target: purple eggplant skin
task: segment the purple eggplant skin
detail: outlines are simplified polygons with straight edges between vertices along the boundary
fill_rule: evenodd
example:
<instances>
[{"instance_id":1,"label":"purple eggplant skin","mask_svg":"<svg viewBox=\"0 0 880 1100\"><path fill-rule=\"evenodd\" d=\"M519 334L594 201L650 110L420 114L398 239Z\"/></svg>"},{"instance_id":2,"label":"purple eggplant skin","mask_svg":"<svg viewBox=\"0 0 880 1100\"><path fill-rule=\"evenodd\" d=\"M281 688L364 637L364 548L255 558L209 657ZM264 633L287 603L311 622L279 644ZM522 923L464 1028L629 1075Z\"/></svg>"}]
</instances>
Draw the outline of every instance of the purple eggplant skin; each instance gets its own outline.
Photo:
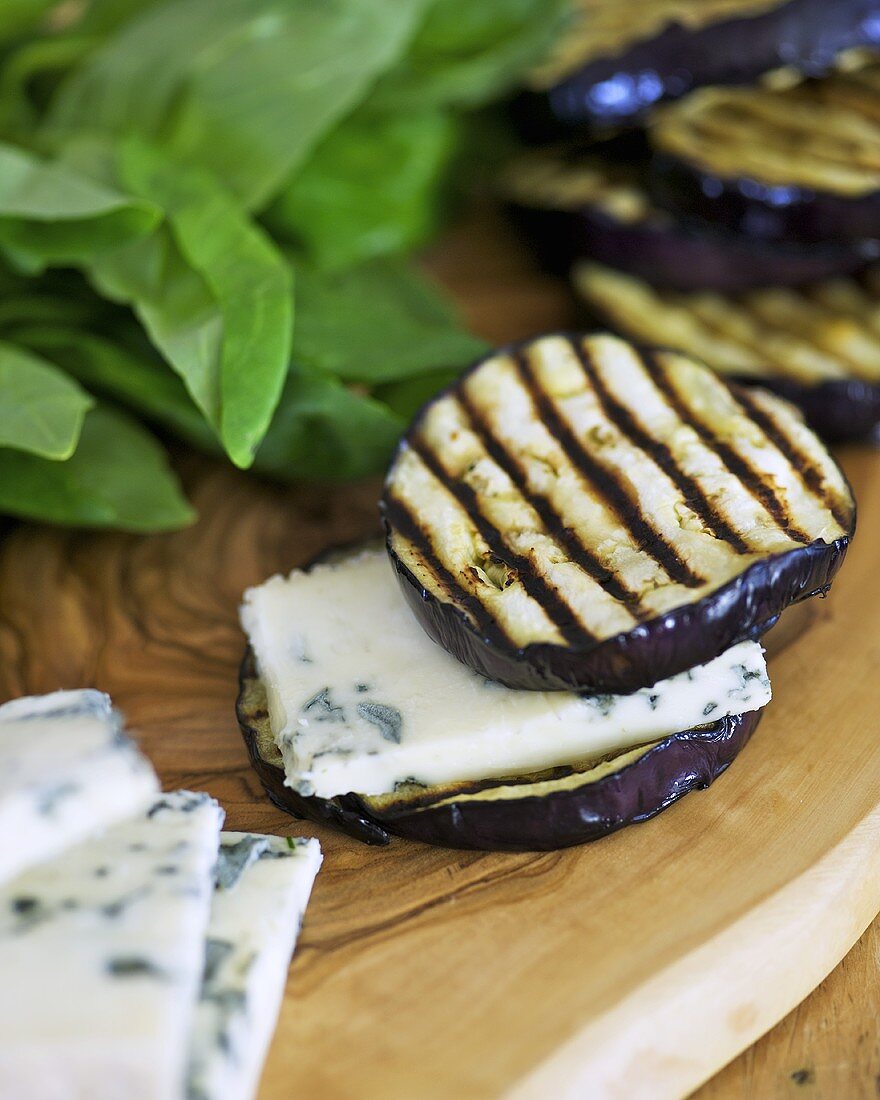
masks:
<instances>
[{"instance_id":1,"label":"purple eggplant skin","mask_svg":"<svg viewBox=\"0 0 880 1100\"><path fill-rule=\"evenodd\" d=\"M436 805L403 797L389 809L378 811L357 795L347 794L331 800L299 795L284 784L284 769L260 755L258 725L267 716L253 707L254 689L260 686L250 650L243 661L237 715L250 759L271 801L280 809L296 817L335 827L356 840L372 845L387 845L392 835L450 848L508 851L546 851L597 840L625 826L650 819L692 790L707 788L730 764L746 743L759 722L762 710L722 719L711 725L671 735L619 770L580 787L514 799L469 798Z\"/></svg>"},{"instance_id":2,"label":"purple eggplant skin","mask_svg":"<svg viewBox=\"0 0 880 1100\"><path fill-rule=\"evenodd\" d=\"M880 242L880 191L851 197L794 186L769 185L749 178L721 178L675 156L659 152L652 160L649 172L649 189L654 200L661 206L681 216L703 219L745 236L768 242L812 244L831 242L858 242L866 262L877 256Z\"/></svg>"},{"instance_id":3,"label":"purple eggplant skin","mask_svg":"<svg viewBox=\"0 0 880 1100\"><path fill-rule=\"evenodd\" d=\"M722 719L712 726L670 735L630 765L580 789L512 800L467 800L413 811L405 809L377 818L388 831L407 838L451 848L508 851L540 851L555 850L597 840L629 825L649 820L693 790L705 789L727 769L752 735L763 712L759 711Z\"/></svg>"},{"instance_id":4,"label":"purple eggplant skin","mask_svg":"<svg viewBox=\"0 0 880 1100\"><path fill-rule=\"evenodd\" d=\"M726 584L695 603L682 606L585 649L536 642L521 649L504 650L478 634L457 608L426 591L387 544L404 597L428 635L458 660L488 678L511 688L534 690L571 690L587 693L629 694L714 659L740 641L759 639L787 606L809 597L826 594L845 557L851 535L828 543L820 541L757 562Z\"/></svg>"},{"instance_id":5,"label":"purple eggplant skin","mask_svg":"<svg viewBox=\"0 0 880 1100\"><path fill-rule=\"evenodd\" d=\"M775 392L800 408L810 426L822 438L831 444L862 440L876 436L880 422L880 386L860 379L832 380L809 386L774 378L761 378L760 385ZM757 380L753 377L739 379L742 384L754 385Z\"/></svg>"},{"instance_id":6,"label":"purple eggplant skin","mask_svg":"<svg viewBox=\"0 0 880 1100\"><path fill-rule=\"evenodd\" d=\"M252 651L248 648L241 666L237 716L252 765L271 801L282 811L317 823L329 825L368 845L387 845L392 835L451 848L506 851L548 851L597 840L630 824L648 820L691 791L708 787L730 764L749 739L764 712L758 711L719 720L712 725L670 735L628 765L581 787L515 799L466 799L425 805L424 800L402 798L389 809L377 811L353 793L330 800L299 795L284 783L284 769L261 756L259 725L268 721L264 690L259 679Z\"/></svg>"},{"instance_id":7,"label":"purple eggplant skin","mask_svg":"<svg viewBox=\"0 0 880 1100\"><path fill-rule=\"evenodd\" d=\"M601 129L635 121L659 102L679 98L695 88L712 84L750 84L767 71L787 65L813 77L824 73L842 50L880 43L880 2L876 0L792 0L757 15L730 18L693 29L673 23L652 37L635 42L615 56L592 59L548 91L523 93L514 108L526 137L548 139L574 129Z\"/></svg>"},{"instance_id":8,"label":"purple eggplant skin","mask_svg":"<svg viewBox=\"0 0 880 1100\"><path fill-rule=\"evenodd\" d=\"M551 210L509 205L510 218L531 243L541 262L555 273L567 274L573 263L587 257L640 278L660 288L682 291L713 290L727 294L764 286L793 286L856 272L872 258L874 250L865 248L862 242L820 245L798 245L766 242L740 233L727 232L691 219L651 217L631 222L621 221L594 206L585 205L575 211Z\"/></svg>"}]
</instances>

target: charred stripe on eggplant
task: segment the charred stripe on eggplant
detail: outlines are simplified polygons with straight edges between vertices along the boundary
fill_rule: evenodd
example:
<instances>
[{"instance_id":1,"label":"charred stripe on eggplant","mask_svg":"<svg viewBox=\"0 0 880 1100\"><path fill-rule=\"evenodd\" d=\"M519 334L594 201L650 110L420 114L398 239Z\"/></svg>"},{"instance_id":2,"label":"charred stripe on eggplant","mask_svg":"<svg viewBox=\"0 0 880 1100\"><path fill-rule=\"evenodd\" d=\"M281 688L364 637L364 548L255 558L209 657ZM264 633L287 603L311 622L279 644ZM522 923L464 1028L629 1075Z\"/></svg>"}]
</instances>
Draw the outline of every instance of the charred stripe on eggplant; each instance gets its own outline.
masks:
<instances>
[{"instance_id":1,"label":"charred stripe on eggplant","mask_svg":"<svg viewBox=\"0 0 880 1100\"><path fill-rule=\"evenodd\" d=\"M474 402L470 398L465 385L459 392L459 399L474 429L479 435L492 459L505 471L540 517L550 535L561 543L574 562L638 618L643 614L637 594L628 587L587 547L545 494L528 487L526 474L516 457L498 439Z\"/></svg>"},{"instance_id":2,"label":"charred stripe on eggplant","mask_svg":"<svg viewBox=\"0 0 880 1100\"><path fill-rule=\"evenodd\" d=\"M468 515L473 519L480 534L486 542L498 564L510 571L504 583L511 583L514 579L521 584L527 594L544 608L548 616L568 644L576 645L593 640L593 635L577 620L575 610L569 606L557 588L535 568L532 562L509 545L504 533L483 514L480 497L466 482L455 478L446 470L440 457L434 453L417 434L413 440L414 450L432 474L460 503Z\"/></svg>"},{"instance_id":3,"label":"charred stripe on eggplant","mask_svg":"<svg viewBox=\"0 0 880 1100\"><path fill-rule=\"evenodd\" d=\"M635 540L654 556L672 580L690 587L698 587L703 581L665 540L631 500L617 478L591 455L560 414L551 398L543 389L535 377L527 349L523 349L515 358L520 377L531 395L536 408L558 439L573 465L579 469L587 480L596 485L609 502L622 522L629 530Z\"/></svg>"},{"instance_id":4,"label":"charred stripe on eggplant","mask_svg":"<svg viewBox=\"0 0 880 1100\"><path fill-rule=\"evenodd\" d=\"M405 504L390 494L386 501L386 511L395 526L429 566L439 586L446 592L450 599L460 602L467 616L487 639L496 643L509 642L510 640L499 625L488 615L482 604L461 585L435 554L429 537Z\"/></svg>"},{"instance_id":5,"label":"charred stripe on eggplant","mask_svg":"<svg viewBox=\"0 0 880 1100\"><path fill-rule=\"evenodd\" d=\"M642 357L652 379L682 420L694 429L708 445L717 452L730 472L739 479L770 513L784 532L796 541L806 545L812 538L795 523L774 488L763 479L760 471L755 469L725 441L719 438L688 402L687 397L677 389L674 382L661 367L655 354L647 351Z\"/></svg>"},{"instance_id":6,"label":"charred stripe on eggplant","mask_svg":"<svg viewBox=\"0 0 880 1100\"><path fill-rule=\"evenodd\" d=\"M607 415L617 425L621 432L634 440L639 447L651 455L666 475L674 482L691 505L695 507L701 518L713 535L728 542L738 551L744 553L751 549L746 541L713 506L709 498L695 478L684 472L676 462L667 444L651 437L637 422L633 414L612 396L601 377L594 367L584 345L580 343L575 345L584 370L597 393Z\"/></svg>"},{"instance_id":7,"label":"charred stripe on eggplant","mask_svg":"<svg viewBox=\"0 0 880 1100\"><path fill-rule=\"evenodd\" d=\"M832 490L812 456L800 449L795 441L789 436L770 410L762 407L761 399L743 385L737 396L740 403L765 434L793 466L800 469L805 483L816 496L831 512L837 522L843 527L847 521L847 514L842 500Z\"/></svg>"}]
</instances>

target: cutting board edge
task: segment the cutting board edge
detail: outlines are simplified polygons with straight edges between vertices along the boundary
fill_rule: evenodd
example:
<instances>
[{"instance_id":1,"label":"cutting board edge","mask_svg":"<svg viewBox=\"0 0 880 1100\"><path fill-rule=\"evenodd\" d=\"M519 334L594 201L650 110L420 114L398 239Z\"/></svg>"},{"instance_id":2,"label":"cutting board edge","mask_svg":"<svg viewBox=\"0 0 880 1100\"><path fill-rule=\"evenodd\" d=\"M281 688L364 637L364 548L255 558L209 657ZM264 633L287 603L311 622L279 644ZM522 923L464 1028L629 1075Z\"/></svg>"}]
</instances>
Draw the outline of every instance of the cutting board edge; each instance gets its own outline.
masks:
<instances>
[{"instance_id":1,"label":"cutting board edge","mask_svg":"<svg viewBox=\"0 0 880 1100\"><path fill-rule=\"evenodd\" d=\"M811 867L706 942L699 944L567 1041L504 1094L505 1100L583 1100L677 1100L690 1094L772 1028L812 992L852 948L880 910L880 804ZM762 980L757 985L750 979L757 967Z\"/></svg>"}]
</instances>

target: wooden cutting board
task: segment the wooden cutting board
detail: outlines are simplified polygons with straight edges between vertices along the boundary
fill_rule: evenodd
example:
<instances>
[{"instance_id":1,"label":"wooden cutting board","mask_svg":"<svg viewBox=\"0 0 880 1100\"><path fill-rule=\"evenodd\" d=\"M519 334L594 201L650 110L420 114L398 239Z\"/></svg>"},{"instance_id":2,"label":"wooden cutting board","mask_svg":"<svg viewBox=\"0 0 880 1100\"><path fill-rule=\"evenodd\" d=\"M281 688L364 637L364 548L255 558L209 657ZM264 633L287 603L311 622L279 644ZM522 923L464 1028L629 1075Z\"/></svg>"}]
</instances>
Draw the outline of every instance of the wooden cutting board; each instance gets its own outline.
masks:
<instances>
[{"instance_id":1,"label":"wooden cutting board","mask_svg":"<svg viewBox=\"0 0 880 1100\"><path fill-rule=\"evenodd\" d=\"M880 909L880 574L880 455L853 447L842 456L861 505L858 538L830 599L819 603L811 629L770 661L775 698L751 745L711 790L691 795L663 815L592 846L560 853L509 855L453 852L396 841L388 849L370 849L320 828L294 822L269 806L249 768L233 717L237 666L243 647L235 612L243 588L306 560L325 545L367 533L374 528L376 485L337 491L273 488L205 460L181 455L180 466L202 518L190 531L149 539L16 528L0 546L0 698L92 683L110 692L127 714L167 785L206 789L223 801L230 827L319 835L326 852L260 1092L260 1100L404 1100L572 1097L658 1098L685 1095L783 1018L841 959ZM873 928L855 956L800 1011L703 1089L704 1099L801 1095L848 1097L876 1095L880 1060L877 1015L876 932ZM435 269L456 287L476 326L492 339L508 339L570 321L571 306L558 284L537 277L485 221L464 232L433 259Z\"/></svg>"}]
</instances>

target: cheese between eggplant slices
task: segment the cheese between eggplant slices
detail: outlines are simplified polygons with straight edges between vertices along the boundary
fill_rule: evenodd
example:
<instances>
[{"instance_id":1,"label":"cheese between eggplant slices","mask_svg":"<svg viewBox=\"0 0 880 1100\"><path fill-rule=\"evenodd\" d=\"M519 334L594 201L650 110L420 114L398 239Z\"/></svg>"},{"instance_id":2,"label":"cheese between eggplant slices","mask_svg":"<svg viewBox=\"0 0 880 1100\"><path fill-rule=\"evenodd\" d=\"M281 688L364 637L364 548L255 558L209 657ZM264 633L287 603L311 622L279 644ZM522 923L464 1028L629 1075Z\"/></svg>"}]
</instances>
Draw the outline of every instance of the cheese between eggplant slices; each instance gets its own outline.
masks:
<instances>
[{"instance_id":1,"label":"cheese between eggplant slices","mask_svg":"<svg viewBox=\"0 0 880 1100\"><path fill-rule=\"evenodd\" d=\"M762 648L754 642L740 643L709 663L629 695L580 696L569 692L514 691L488 680L464 666L428 638L401 597L386 554L381 549L270 580L246 593L241 616L267 690L271 726L284 761L287 784L299 792L329 798L343 793L384 794L405 782L433 784L530 772L600 756L733 715L761 709L771 697Z\"/></svg>"},{"instance_id":2,"label":"cheese between eggplant slices","mask_svg":"<svg viewBox=\"0 0 880 1100\"><path fill-rule=\"evenodd\" d=\"M204 974L191 1041L187 1100L248 1100L255 1095L266 1051L274 1031L290 961L314 880L323 860L318 841L224 831L221 837L215 885L207 936Z\"/></svg>"},{"instance_id":3,"label":"cheese between eggplant slices","mask_svg":"<svg viewBox=\"0 0 880 1100\"><path fill-rule=\"evenodd\" d=\"M17 699L0 707L0 833L5 839L0 851L0 882L4 882L31 865L50 858L93 833L146 809L160 788L151 766L122 732L122 721L106 695L90 689Z\"/></svg>"},{"instance_id":4,"label":"cheese between eggplant slices","mask_svg":"<svg viewBox=\"0 0 880 1100\"><path fill-rule=\"evenodd\" d=\"M21 1100L171 1100L182 1095L188 1042L200 980L222 811L210 796L183 791L163 796L149 811L65 852L59 859L33 868L3 886L0 897L0 1097Z\"/></svg>"}]
</instances>

